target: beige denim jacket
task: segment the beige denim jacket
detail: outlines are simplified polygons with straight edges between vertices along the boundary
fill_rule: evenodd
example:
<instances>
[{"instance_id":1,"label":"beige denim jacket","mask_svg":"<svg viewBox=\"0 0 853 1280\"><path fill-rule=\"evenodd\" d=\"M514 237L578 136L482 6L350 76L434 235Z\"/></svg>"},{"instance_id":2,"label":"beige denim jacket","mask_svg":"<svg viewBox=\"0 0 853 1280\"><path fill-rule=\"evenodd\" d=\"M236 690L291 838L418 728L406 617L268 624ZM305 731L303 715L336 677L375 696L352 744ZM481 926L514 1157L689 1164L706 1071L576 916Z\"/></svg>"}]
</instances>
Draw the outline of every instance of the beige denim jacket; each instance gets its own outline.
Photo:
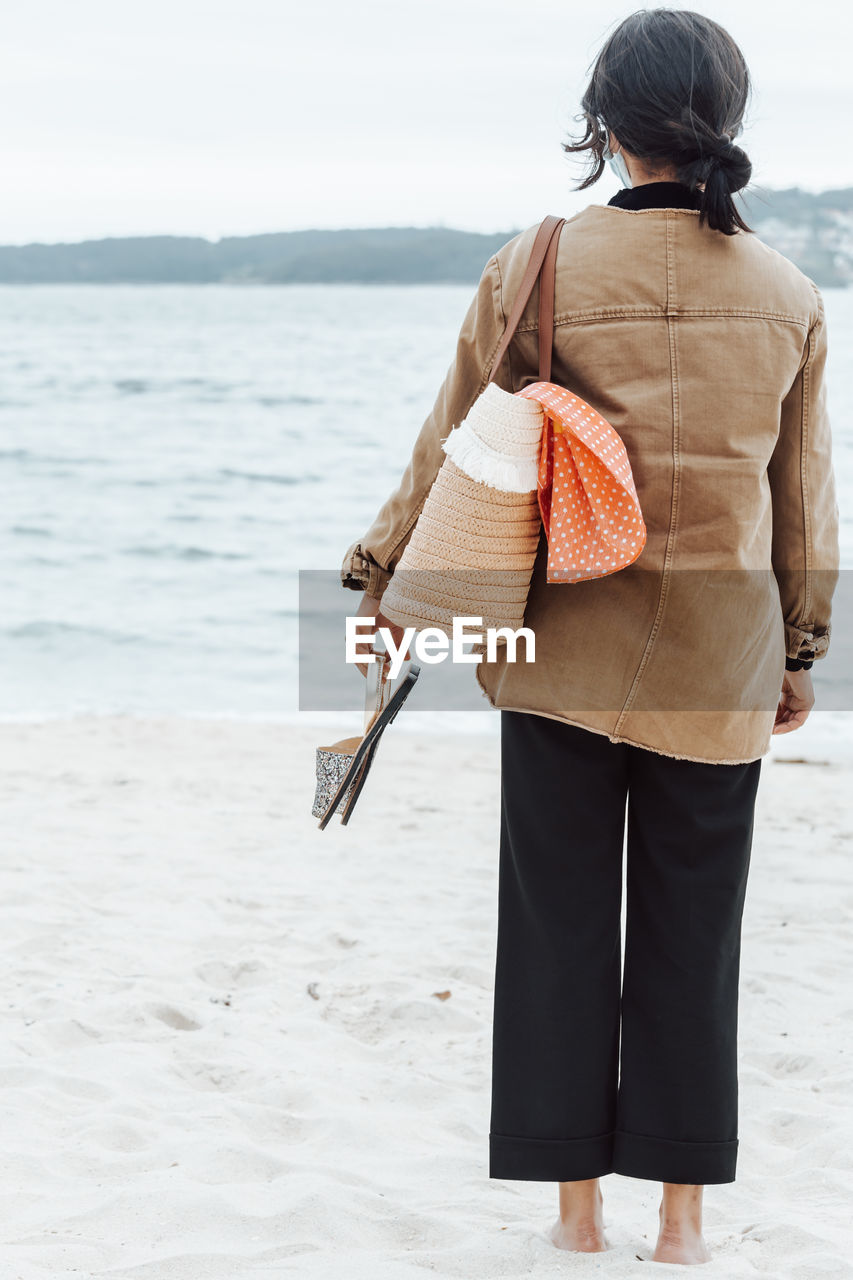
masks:
<instances>
[{"instance_id":1,"label":"beige denim jacket","mask_svg":"<svg viewBox=\"0 0 853 1280\"><path fill-rule=\"evenodd\" d=\"M838 513L824 375L828 345L823 300L812 280L750 232L727 236L700 225L696 210L591 205L563 225L557 259L552 380L589 401L618 431L626 446L649 536L636 564L603 579L557 585L544 582L547 546L543 530L524 621L536 634L536 662L509 662L505 651L476 668L479 685L493 707L539 712L672 757L737 764L767 753L787 655L826 655L839 562ZM484 389L539 224L520 232L488 260L462 325L456 353L397 488L381 506L371 526L345 553L342 583L380 595L398 563L444 457L441 445ZM514 392L538 380L537 288L495 377L503 389Z\"/></svg>"}]
</instances>

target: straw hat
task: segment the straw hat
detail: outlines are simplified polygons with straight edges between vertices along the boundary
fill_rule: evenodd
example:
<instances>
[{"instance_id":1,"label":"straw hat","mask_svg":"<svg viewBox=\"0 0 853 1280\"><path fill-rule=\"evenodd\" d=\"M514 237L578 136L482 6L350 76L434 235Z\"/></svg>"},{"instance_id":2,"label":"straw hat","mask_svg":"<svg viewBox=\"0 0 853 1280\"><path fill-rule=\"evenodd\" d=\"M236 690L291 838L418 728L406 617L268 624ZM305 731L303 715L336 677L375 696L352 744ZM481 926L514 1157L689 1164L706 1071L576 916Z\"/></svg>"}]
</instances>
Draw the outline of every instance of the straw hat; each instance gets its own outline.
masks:
<instances>
[{"instance_id":1,"label":"straw hat","mask_svg":"<svg viewBox=\"0 0 853 1280\"><path fill-rule=\"evenodd\" d=\"M491 380L475 402L465 420L442 443L446 455L401 558L382 597L382 613L395 624L420 628L432 625L450 636L454 617L464 615L481 617L483 627L521 627L542 524L537 491L537 482L544 413L540 403L505 391Z\"/></svg>"}]
</instances>

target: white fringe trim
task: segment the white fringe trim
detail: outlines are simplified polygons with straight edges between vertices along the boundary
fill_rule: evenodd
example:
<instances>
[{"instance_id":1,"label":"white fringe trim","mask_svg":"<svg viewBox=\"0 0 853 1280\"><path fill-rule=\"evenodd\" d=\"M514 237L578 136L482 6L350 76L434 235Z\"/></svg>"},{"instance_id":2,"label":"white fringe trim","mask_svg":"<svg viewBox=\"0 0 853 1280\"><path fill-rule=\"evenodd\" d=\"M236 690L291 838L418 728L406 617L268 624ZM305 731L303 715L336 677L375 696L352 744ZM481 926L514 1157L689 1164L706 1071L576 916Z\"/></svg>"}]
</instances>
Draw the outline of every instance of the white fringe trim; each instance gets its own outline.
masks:
<instances>
[{"instance_id":1,"label":"white fringe trim","mask_svg":"<svg viewBox=\"0 0 853 1280\"><path fill-rule=\"evenodd\" d=\"M525 493L536 489L538 480L538 447L536 456L514 458L491 448L475 434L466 420L448 436L442 444L443 451L452 458L455 465L472 479L486 484L501 491Z\"/></svg>"}]
</instances>

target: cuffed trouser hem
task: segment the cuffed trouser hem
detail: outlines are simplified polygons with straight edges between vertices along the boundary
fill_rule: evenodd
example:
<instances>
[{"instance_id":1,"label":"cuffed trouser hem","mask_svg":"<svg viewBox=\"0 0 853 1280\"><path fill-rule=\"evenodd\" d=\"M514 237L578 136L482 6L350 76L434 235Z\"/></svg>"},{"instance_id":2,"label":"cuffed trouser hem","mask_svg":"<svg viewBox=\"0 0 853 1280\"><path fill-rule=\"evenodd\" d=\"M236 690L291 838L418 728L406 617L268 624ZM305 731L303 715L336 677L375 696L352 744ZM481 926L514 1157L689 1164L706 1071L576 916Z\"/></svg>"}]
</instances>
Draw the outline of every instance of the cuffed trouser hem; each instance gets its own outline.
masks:
<instances>
[{"instance_id":1,"label":"cuffed trouser hem","mask_svg":"<svg viewBox=\"0 0 853 1280\"><path fill-rule=\"evenodd\" d=\"M618 1131L614 1135L612 1171L624 1176L664 1182L699 1185L735 1182L738 1145L738 1140L719 1142L694 1142L676 1141Z\"/></svg>"},{"instance_id":2,"label":"cuffed trouser hem","mask_svg":"<svg viewBox=\"0 0 853 1280\"><path fill-rule=\"evenodd\" d=\"M612 1172L625 1176L661 1182L702 1185L735 1182L738 1140L723 1142L686 1142L657 1138L618 1131L589 1138L569 1140L548 1140L509 1136L491 1133L489 1137L490 1164L488 1177L498 1179L569 1182L601 1177Z\"/></svg>"},{"instance_id":3,"label":"cuffed trouser hem","mask_svg":"<svg viewBox=\"0 0 853 1280\"><path fill-rule=\"evenodd\" d=\"M613 1170L612 1156L614 1135L610 1133L587 1138L568 1140L548 1140L509 1136L491 1133L489 1138L490 1158L489 1178L544 1181L579 1181L603 1176Z\"/></svg>"}]
</instances>

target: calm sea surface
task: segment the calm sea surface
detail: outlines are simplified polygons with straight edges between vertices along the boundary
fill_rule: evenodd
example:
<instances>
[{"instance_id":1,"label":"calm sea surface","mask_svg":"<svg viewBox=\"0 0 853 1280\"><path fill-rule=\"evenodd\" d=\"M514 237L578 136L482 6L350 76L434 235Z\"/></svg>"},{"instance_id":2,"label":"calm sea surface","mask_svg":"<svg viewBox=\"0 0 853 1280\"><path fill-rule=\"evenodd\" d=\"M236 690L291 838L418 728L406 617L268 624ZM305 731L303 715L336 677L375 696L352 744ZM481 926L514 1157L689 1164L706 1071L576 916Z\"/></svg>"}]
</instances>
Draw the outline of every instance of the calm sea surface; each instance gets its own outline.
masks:
<instances>
[{"instance_id":1,"label":"calm sea surface","mask_svg":"<svg viewBox=\"0 0 853 1280\"><path fill-rule=\"evenodd\" d=\"M447 368L474 287L432 286L147 287L0 287L0 477L3 580L0 616L0 718L98 712L237 714L277 719L295 711L296 570L337 569L346 547L363 531L396 483ZM853 368L845 356L853 341L853 291L825 290L830 341L829 382L846 567L853 567Z\"/></svg>"}]
</instances>

